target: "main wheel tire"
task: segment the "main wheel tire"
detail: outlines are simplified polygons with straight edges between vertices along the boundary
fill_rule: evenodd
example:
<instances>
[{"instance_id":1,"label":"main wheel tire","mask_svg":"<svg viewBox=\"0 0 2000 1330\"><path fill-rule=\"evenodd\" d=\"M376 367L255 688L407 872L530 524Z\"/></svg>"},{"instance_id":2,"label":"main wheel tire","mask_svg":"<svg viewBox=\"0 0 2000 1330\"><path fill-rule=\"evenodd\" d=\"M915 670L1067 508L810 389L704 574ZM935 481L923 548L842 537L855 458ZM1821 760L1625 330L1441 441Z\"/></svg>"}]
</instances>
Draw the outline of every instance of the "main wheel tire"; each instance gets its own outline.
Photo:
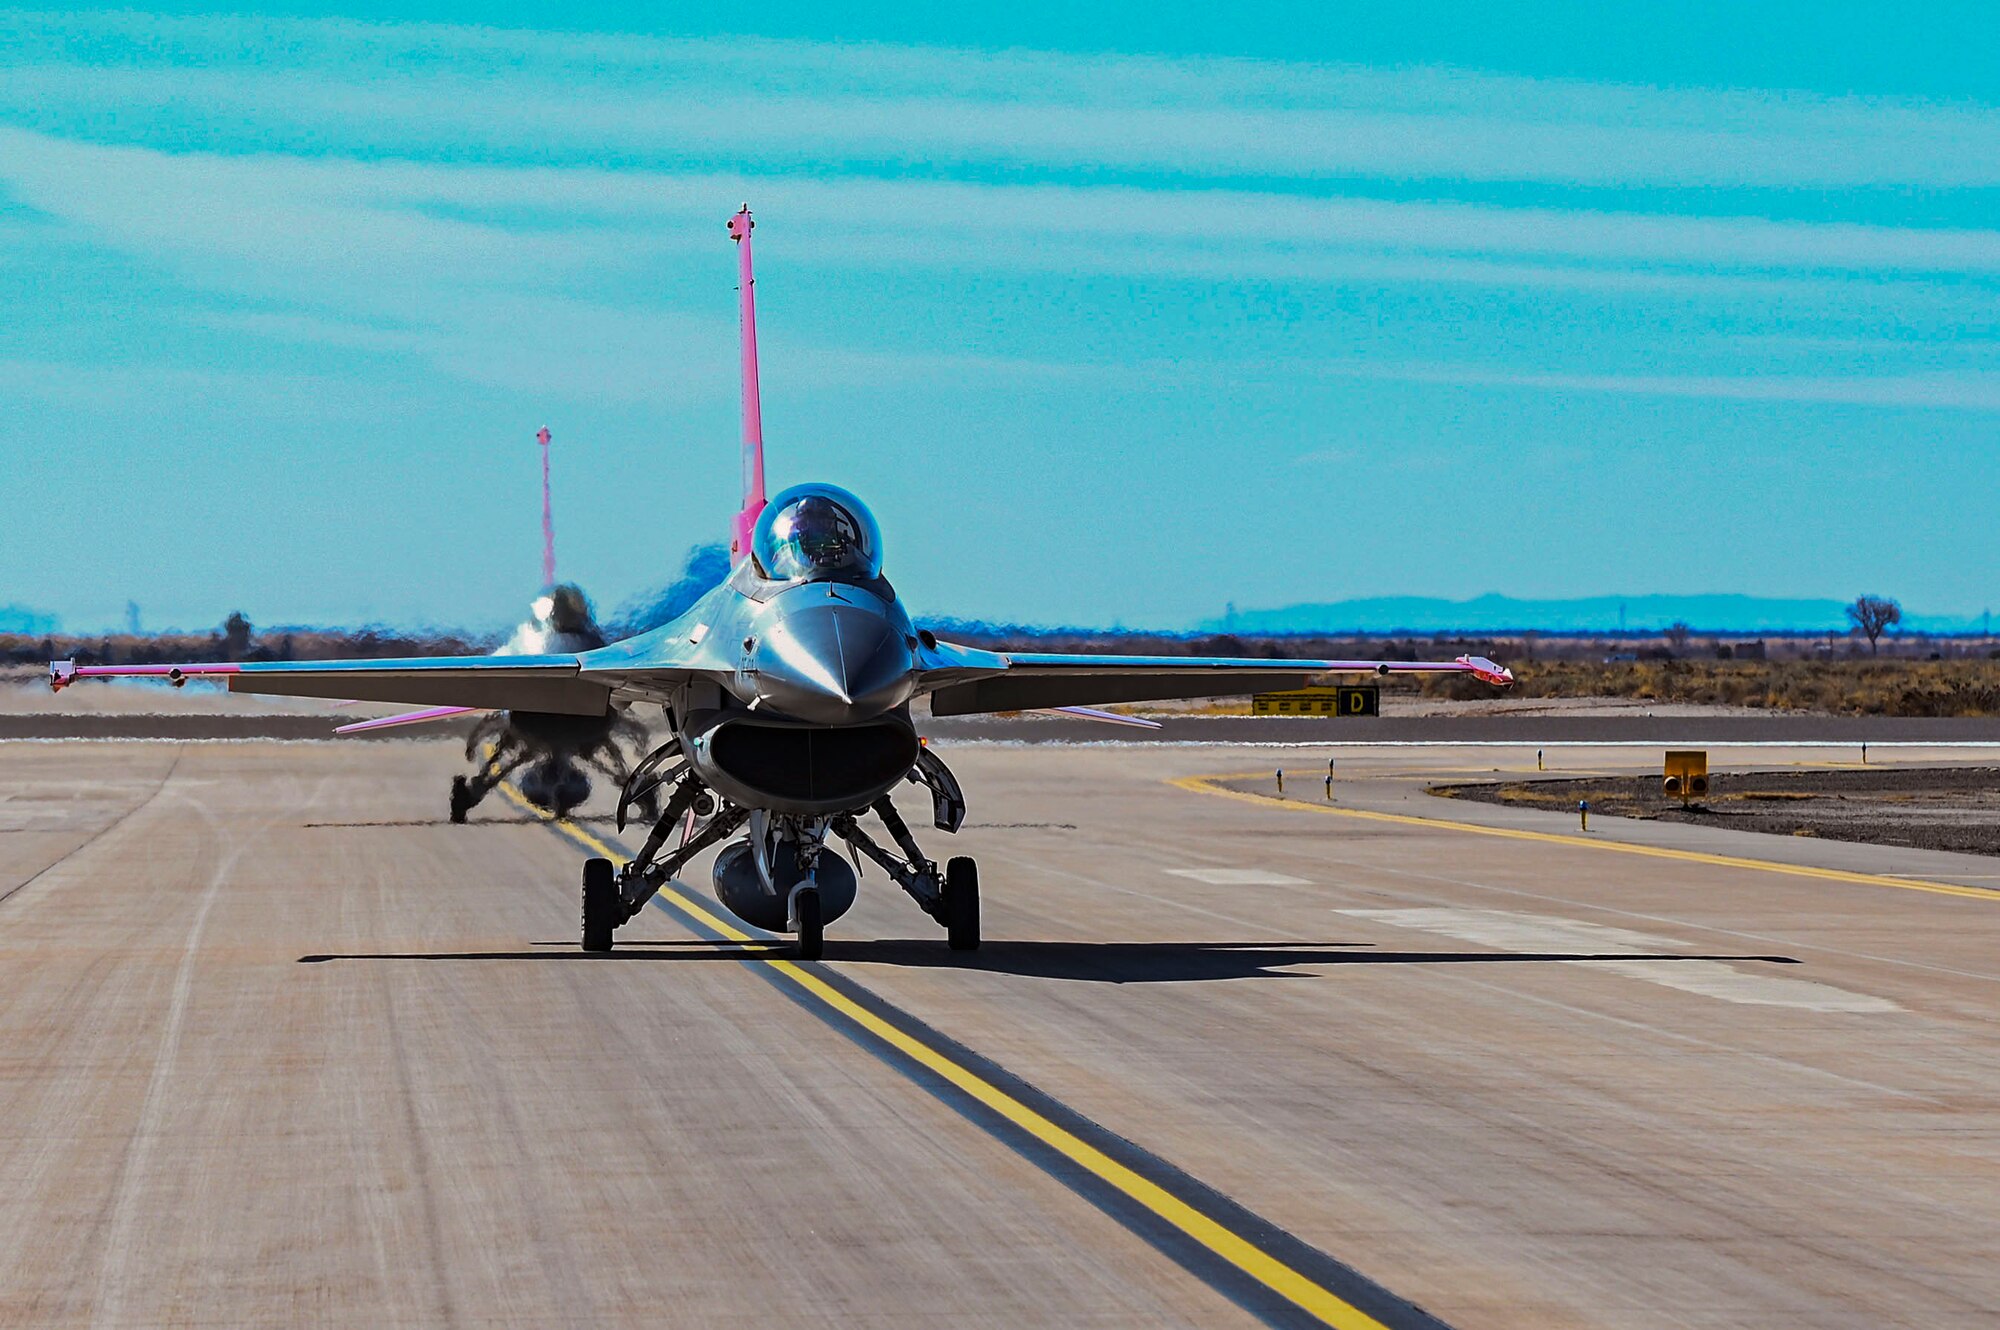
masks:
<instances>
[{"instance_id":1,"label":"main wheel tire","mask_svg":"<svg viewBox=\"0 0 2000 1330\"><path fill-rule=\"evenodd\" d=\"M796 902L797 926L797 956L803 960L818 960L823 956L824 934L822 902L817 888L808 888L799 892Z\"/></svg>"},{"instance_id":2,"label":"main wheel tire","mask_svg":"<svg viewBox=\"0 0 2000 1330\"><path fill-rule=\"evenodd\" d=\"M586 952L608 952L613 949L614 931L622 913L622 902L617 891L613 867L610 860L603 858L587 859L583 867L581 901L582 949Z\"/></svg>"},{"instance_id":3,"label":"main wheel tire","mask_svg":"<svg viewBox=\"0 0 2000 1330\"><path fill-rule=\"evenodd\" d=\"M956 951L974 951L980 946L980 910L977 865L970 857L954 857L947 864L943 895L943 913L949 949Z\"/></svg>"},{"instance_id":4,"label":"main wheel tire","mask_svg":"<svg viewBox=\"0 0 2000 1330\"><path fill-rule=\"evenodd\" d=\"M466 822L468 813L474 802L470 797L468 783L464 776L457 776L452 779L450 806L450 821L455 824L462 824Z\"/></svg>"}]
</instances>

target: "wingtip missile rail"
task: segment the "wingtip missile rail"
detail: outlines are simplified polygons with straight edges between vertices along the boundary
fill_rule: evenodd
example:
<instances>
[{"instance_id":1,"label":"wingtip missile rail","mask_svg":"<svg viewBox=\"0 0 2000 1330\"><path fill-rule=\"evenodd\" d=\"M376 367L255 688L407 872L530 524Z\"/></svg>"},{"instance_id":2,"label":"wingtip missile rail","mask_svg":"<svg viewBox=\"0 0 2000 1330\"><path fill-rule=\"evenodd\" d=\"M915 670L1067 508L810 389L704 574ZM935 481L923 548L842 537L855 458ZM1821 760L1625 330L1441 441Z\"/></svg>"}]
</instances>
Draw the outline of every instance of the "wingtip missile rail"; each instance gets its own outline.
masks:
<instances>
[{"instance_id":1,"label":"wingtip missile rail","mask_svg":"<svg viewBox=\"0 0 2000 1330\"><path fill-rule=\"evenodd\" d=\"M1462 655L1456 658L1456 663L1460 664L1482 681L1495 686L1504 687L1511 686L1515 681L1512 671L1487 658Z\"/></svg>"},{"instance_id":2,"label":"wingtip missile rail","mask_svg":"<svg viewBox=\"0 0 2000 1330\"><path fill-rule=\"evenodd\" d=\"M78 665L74 659L52 660L49 665L49 683L52 691L59 692L81 678L98 677L144 677L163 678L175 688L183 687L190 677L230 675L243 672L237 663L214 663L179 665L135 665L101 666Z\"/></svg>"}]
</instances>

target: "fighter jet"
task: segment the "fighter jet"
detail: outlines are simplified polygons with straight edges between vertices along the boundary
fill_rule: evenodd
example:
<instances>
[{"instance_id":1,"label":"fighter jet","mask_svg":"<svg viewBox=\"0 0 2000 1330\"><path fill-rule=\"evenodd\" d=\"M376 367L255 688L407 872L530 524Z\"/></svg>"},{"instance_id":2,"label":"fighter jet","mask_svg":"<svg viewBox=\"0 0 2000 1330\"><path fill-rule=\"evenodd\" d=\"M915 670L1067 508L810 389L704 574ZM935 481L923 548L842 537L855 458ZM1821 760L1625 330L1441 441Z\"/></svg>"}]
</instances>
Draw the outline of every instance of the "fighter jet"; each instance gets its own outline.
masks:
<instances>
[{"instance_id":1,"label":"fighter jet","mask_svg":"<svg viewBox=\"0 0 2000 1330\"><path fill-rule=\"evenodd\" d=\"M656 629L597 649L486 657L114 666L51 662L51 682L57 689L83 677L136 674L225 678L230 691L509 710L512 715L604 721L618 706L656 705L668 737L634 769L618 808L619 827L641 795L660 796L661 808L637 854L620 869L602 857L585 861L581 886L582 947L608 952L617 929L698 854L720 845L710 874L723 907L753 928L793 934L802 959L821 956L825 927L851 908L858 876L830 843L840 840L883 870L943 929L952 950L972 950L981 941L978 866L967 856L939 865L920 846L892 798L906 783L929 795L935 828L955 834L968 812L961 786L936 751L920 741L911 705L924 700L936 716L1236 695L1266 688L1292 688L1327 673L1462 673L1502 686L1513 682L1508 669L1482 658L1419 662L996 652L953 644L914 624L887 577L882 532L861 499L834 484L797 484L767 500L759 393L750 212L747 205L727 223L737 251L743 406L743 503L733 522L730 574L684 614Z\"/></svg>"},{"instance_id":2,"label":"fighter jet","mask_svg":"<svg viewBox=\"0 0 2000 1330\"><path fill-rule=\"evenodd\" d=\"M587 767L600 772L620 789L629 781L633 764L625 749L643 753L649 732L625 707L614 706L603 717L565 716L510 710L489 714L474 727L466 740L466 757L477 765L473 775L453 777L449 803L451 822L460 823L495 788L510 777L528 801L563 818L587 800L592 790ZM581 589L570 583L556 586L534 602L532 619L519 627L498 655L584 653L607 644ZM650 796L641 802L650 811Z\"/></svg>"},{"instance_id":3,"label":"fighter jet","mask_svg":"<svg viewBox=\"0 0 2000 1330\"><path fill-rule=\"evenodd\" d=\"M477 765L473 775L454 777L450 789L449 820L459 824L495 788L510 777L528 801L563 818L588 799L592 788L586 767L594 768L621 788L630 778L632 763L624 748L643 754L649 733L626 707L614 706L602 717L572 716L503 709L484 716L467 736L466 758ZM607 640L593 619L587 596L574 584L557 584L549 461L552 434L545 426L536 435L542 462L542 593L531 605L529 619L518 626L496 654L502 656L580 653L603 647ZM481 708L442 706L356 722L338 727L334 733L345 735L478 713ZM641 801L642 811L653 811L650 795Z\"/></svg>"}]
</instances>

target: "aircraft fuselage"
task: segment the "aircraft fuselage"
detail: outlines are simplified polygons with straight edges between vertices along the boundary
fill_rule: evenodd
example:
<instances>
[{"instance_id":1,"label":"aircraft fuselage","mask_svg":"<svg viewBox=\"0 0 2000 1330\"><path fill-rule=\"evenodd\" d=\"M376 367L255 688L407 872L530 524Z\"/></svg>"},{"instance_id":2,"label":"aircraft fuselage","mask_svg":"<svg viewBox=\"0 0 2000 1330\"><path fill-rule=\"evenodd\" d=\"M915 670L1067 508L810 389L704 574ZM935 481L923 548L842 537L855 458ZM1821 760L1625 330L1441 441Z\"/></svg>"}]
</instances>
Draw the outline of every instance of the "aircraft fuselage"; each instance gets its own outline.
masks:
<instances>
[{"instance_id":1,"label":"aircraft fuselage","mask_svg":"<svg viewBox=\"0 0 2000 1330\"><path fill-rule=\"evenodd\" d=\"M734 804L794 816L822 816L866 807L908 773L918 747L908 705L919 680L918 634L886 579L773 581L746 562L730 580L681 620L730 663L730 671L685 686L672 708L684 755L701 779Z\"/></svg>"}]
</instances>

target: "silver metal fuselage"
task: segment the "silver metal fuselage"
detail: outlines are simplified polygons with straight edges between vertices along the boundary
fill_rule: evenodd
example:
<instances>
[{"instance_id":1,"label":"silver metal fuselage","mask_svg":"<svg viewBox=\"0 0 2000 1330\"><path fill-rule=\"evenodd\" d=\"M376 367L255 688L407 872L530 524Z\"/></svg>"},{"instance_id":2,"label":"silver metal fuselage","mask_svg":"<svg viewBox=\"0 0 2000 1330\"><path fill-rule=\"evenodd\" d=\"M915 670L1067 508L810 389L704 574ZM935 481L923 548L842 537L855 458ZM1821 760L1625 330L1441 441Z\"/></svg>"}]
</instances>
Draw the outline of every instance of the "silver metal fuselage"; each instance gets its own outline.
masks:
<instances>
[{"instance_id":1,"label":"silver metal fuselage","mask_svg":"<svg viewBox=\"0 0 2000 1330\"><path fill-rule=\"evenodd\" d=\"M591 654L596 659L691 647L701 659L701 673L664 698L687 760L701 779L733 804L797 817L821 817L866 807L908 774L919 749L907 706L920 680L920 638L887 580L769 580L746 560L728 579L679 618L642 637Z\"/></svg>"},{"instance_id":2,"label":"silver metal fuselage","mask_svg":"<svg viewBox=\"0 0 2000 1330\"><path fill-rule=\"evenodd\" d=\"M727 691L748 710L819 726L846 726L870 721L907 703L918 683L915 630L886 578L862 582L814 579L780 584L762 580L748 563L720 589L729 596L709 633L728 633L738 657Z\"/></svg>"}]
</instances>

